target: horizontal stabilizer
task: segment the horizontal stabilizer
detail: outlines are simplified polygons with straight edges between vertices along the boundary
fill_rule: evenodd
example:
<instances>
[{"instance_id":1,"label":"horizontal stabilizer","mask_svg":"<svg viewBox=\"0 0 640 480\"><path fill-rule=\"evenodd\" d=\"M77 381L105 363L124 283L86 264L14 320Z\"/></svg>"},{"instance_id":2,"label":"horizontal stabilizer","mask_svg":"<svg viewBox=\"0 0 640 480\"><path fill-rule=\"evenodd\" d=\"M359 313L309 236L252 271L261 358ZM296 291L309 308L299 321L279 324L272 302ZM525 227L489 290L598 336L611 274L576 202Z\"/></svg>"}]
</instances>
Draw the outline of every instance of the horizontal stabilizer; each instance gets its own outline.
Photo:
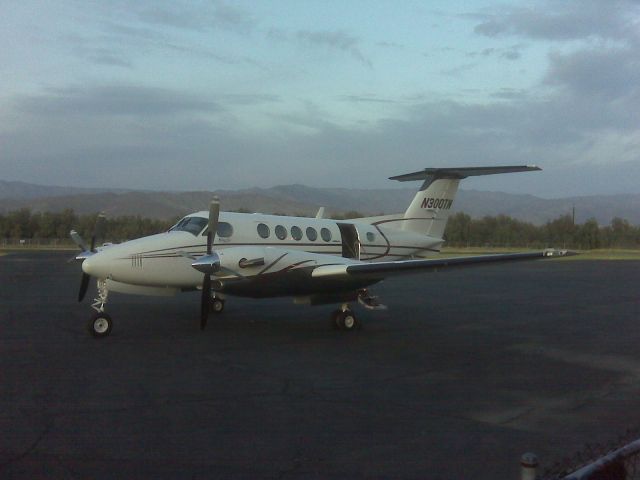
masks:
<instances>
[{"instance_id":1,"label":"horizontal stabilizer","mask_svg":"<svg viewBox=\"0 0 640 480\"><path fill-rule=\"evenodd\" d=\"M479 176L506 173L533 171L542 170L534 165L524 165L522 166L500 166L478 167L439 168L426 168L420 171L391 177L389 179L403 182L410 181L425 180L432 177L444 179L463 179L472 176Z\"/></svg>"}]
</instances>

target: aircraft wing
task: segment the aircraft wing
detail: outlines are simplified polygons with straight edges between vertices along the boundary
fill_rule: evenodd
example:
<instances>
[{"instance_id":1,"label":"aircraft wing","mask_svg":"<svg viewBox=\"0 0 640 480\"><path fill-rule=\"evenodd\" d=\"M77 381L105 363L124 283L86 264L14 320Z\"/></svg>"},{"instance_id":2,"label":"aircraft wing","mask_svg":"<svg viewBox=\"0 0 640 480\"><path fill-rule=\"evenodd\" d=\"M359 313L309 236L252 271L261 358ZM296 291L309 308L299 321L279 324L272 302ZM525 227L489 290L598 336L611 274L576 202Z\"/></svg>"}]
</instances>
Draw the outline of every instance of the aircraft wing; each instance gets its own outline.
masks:
<instances>
[{"instance_id":1,"label":"aircraft wing","mask_svg":"<svg viewBox=\"0 0 640 480\"><path fill-rule=\"evenodd\" d=\"M573 255L576 253L565 250L546 249L542 251L522 253L485 255L461 257L415 260L380 262L362 262L339 265L331 265L321 266L315 269L312 274L313 277L366 277L382 279L391 276L426 271L436 271L453 268L475 266L486 264L511 262Z\"/></svg>"}]
</instances>

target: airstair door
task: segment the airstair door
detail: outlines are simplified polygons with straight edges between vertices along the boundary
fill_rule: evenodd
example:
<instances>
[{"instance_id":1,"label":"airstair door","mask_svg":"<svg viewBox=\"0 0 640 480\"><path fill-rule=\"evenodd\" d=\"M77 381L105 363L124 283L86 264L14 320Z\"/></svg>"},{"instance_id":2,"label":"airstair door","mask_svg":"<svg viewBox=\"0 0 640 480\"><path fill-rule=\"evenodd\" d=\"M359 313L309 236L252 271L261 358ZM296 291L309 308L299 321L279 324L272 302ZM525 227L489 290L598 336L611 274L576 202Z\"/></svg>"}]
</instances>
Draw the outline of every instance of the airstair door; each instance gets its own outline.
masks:
<instances>
[{"instance_id":1,"label":"airstair door","mask_svg":"<svg viewBox=\"0 0 640 480\"><path fill-rule=\"evenodd\" d=\"M342 257L349 258L360 259L360 242L357 230L353 224L343 223L337 223L341 233L342 249Z\"/></svg>"}]
</instances>

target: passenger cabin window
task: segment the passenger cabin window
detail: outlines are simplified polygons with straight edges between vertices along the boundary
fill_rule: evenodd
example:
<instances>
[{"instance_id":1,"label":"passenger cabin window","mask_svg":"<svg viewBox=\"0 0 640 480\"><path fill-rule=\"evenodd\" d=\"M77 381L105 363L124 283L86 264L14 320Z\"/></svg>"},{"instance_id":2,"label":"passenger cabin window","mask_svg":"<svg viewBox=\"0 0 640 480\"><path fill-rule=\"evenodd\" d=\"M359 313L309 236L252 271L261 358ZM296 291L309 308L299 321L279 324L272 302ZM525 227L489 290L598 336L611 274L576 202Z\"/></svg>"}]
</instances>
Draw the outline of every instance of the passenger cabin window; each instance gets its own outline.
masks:
<instances>
[{"instance_id":1,"label":"passenger cabin window","mask_svg":"<svg viewBox=\"0 0 640 480\"><path fill-rule=\"evenodd\" d=\"M306 230L306 235L309 240L313 242L314 241L316 241L317 237L317 231L312 227L308 227Z\"/></svg>"},{"instance_id":2,"label":"passenger cabin window","mask_svg":"<svg viewBox=\"0 0 640 480\"><path fill-rule=\"evenodd\" d=\"M265 224L261 223L257 225L257 231L259 236L264 239L268 238L270 235L270 231L269 227Z\"/></svg>"},{"instance_id":3,"label":"passenger cabin window","mask_svg":"<svg viewBox=\"0 0 640 480\"><path fill-rule=\"evenodd\" d=\"M196 236L203 230L208 223L208 219L201 217L185 217L176 224L168 231L185 231L190 233Z\"/></svg>"},{"instance_id":4,"label":"passenger cabin window","mask_svg":"<svg viewBox=\"0 0 640 480\"><path fill-rule=\"evenodd\" d=\"M284 240L287 236L287 231L284 226L278 224L275 228L275 233L277 238L281 240Z\"/></svg>"},{"instance_id":5,"label":"passenger cabin window","mask_svg":"<svg viewBox=\"0 0 640 480\"><path fill-rule=\"evenodd\" d=\"M320 233L322 238L325 242L329 242L330 241L332 237L331 232L330 230L326 228L322 228Z\"/></svg>"},{"instance_id":6,"label":"passenger cabin window","mask_svg":"<svg viewBox=\"0 0 640 480\"><path fill-rule=\"evenodd\" d=\"M303 235L302 232L302 231L298 226L295 226L291 227L291 234L293 238L297 241L301 240Z\"/></svg>"},{"instance_id":7,"label":"passenger cabin window","mask_svg":"<svg viewBox=\"0 0 640 480\"><path fill-rule=\"evenodd\" d=\"M225 238L231 237L233 234L233 228L231 224L226 222L219 222L218 224L216 234L217 232L218 237ZM208 234L208 228L201 234L204 236ZM209 222L205 218L205 224Z\"/></svg>"}]
</instances>

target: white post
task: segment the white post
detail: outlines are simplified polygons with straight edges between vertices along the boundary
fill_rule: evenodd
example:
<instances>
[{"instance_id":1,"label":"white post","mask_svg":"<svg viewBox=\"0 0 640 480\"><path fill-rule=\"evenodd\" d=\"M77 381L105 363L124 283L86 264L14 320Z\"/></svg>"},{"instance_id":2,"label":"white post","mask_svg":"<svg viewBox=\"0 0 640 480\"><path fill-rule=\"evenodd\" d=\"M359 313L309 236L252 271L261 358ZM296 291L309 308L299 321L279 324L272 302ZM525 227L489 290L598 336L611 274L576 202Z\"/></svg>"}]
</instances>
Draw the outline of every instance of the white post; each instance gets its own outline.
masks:
<instances>
[{"instance_id":1,"label":"white post","mask_svg":"<svg viewBox=\"0 0 640 480\"><path fill-rule=\"evenodd\" d=\"M537 476L537 471L539 463L537 456L533 453L529 452L522 455L520 463L521 463L521 480L536 480Z\"/></svg>"}]
</instances>

